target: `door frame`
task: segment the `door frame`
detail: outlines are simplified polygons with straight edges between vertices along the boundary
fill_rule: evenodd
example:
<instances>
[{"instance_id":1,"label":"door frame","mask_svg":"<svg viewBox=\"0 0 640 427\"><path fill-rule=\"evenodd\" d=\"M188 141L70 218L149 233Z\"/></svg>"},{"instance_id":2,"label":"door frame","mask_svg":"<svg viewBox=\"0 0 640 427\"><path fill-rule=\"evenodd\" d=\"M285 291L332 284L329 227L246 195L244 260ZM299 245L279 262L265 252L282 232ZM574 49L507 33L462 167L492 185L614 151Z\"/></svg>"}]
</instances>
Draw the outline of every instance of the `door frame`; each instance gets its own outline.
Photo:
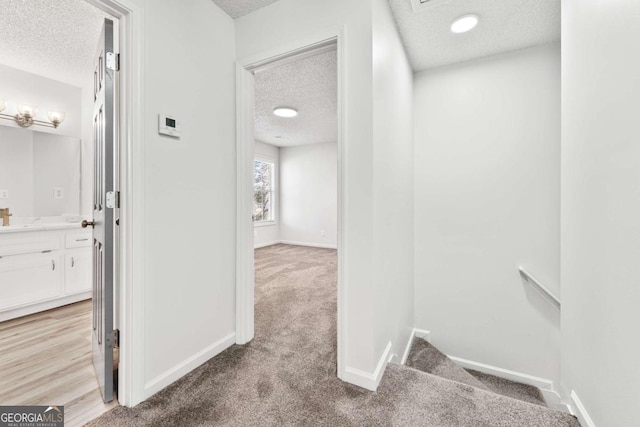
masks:
<instances>
[{"instance_id":1,"label":"door frame","mask_svg":"<svg viewBox=\"0 0 640 427\"><path fill-rule=\"evenodd\" d=\"M347 203L346 196L346 146L347 140L346 95L346 68L345 30L343 25L237 61L236 68L237 135L236 133L237 169L236 183L237 187L236 250L236 344L245 344L254 338L254 227L252 221L253 184L251 179L253 167L254 147L254 118L253 114L255 88L252 71L322 48L327 45L335 43L337 51L337 69L338 91L337 97L338 117L337 147L338 153L338 179L337 246L338 250L337 293L337 370L339 378L344 378L347 358L346 349L347 331L346 318L347 285L345 280L346 258L346 241L343 227L346 222Z\"/></svg>"},{"instance_id":2,"label":"door frame","mask_svg":"<svg viewBox=\"0 0 640 427\"><path fill-rule=\"evenodd\" d=\"M143 76L144 34L143 8L131 0L84 0L88 3L108 13L118 19L118 43L121 59L117 92L118 100L117 111L119 123L119 150L120 206L119 247L115 262L118 266L115 274L117 291L115 302L118 306L115 326L120 330L120 347L118 377L118 401L120 405L132 407L144 400L144 270L138 266L142 266L144 226L144 207L142 197L133 197L144 194L144 142Z\"/></svg>"}]
</instances>

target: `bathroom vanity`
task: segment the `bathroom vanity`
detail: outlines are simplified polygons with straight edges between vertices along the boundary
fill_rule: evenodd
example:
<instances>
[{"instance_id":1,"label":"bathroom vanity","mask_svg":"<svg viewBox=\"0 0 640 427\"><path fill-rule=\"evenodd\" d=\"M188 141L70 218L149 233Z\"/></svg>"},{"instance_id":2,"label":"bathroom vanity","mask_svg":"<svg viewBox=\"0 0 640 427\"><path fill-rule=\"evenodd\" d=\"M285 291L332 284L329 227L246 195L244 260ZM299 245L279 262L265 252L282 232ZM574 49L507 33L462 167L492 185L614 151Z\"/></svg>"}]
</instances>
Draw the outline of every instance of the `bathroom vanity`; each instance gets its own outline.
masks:
<instances>
[{"instance_id":1,"label":"bathroom vanity","mask_svg":"<svg viewBox=\"0 0 640 427\"><path fill-rule=\"evenodd\" d=\"M0 321L6 320L91 298L92 278L92 232L81 228L80 223L58 222L9 226L0 228Z\"/></svg>"},{"instance_id":2,"label":"bathroom vanity","mask_svg":"<svg viewBox=\"0 0 640 427\"><path fill-rule=\"evenodd\" d=\"M92 247L92 231L80 228L81 212L89 212L91 201L89 195L82 204L82 176L81 172L82 144L78 138L20 128L0 126L0 296L0 322L10 319L91 298L93 272Z\"/></svg>"}]
</instances>

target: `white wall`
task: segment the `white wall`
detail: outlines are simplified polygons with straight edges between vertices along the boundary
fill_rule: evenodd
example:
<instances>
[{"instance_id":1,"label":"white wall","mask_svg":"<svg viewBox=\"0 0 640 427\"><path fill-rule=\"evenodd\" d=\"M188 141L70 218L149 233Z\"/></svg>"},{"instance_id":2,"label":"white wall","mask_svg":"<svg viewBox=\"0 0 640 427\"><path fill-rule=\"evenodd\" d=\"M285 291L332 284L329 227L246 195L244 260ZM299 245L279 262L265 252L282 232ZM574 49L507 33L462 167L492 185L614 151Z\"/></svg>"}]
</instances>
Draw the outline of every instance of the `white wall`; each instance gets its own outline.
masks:
<instances>
[{"instance_id":1,"label":"white wall","mask_svg":"<svg viewBox=\"0 0 640 427\"><path fill-rule=\"evenodd\" d=\"M558 311L520 280L518 266L523 266L559 295L560 193L560 44L551 44L416 74L415 80L415 327L432 331L432 341L447 354L559 382L560 374L560 328Z\"/></svg>"},{"instance_id":2,"label":"white wall","mask_svg":"<svg viewBox=\"0 0 640 427\"><path fill-rule=\"evenodd\" d=\"M372 373L382 355L374 350L372 326L375 318L374 293L370 291L372 286L373 236L373 192L372 179L373 175L372 74L371 2L359 0L331 0L319 2L312 0L281 0L236 20L236 41L237 57L242 60L279 48L291 46L292 42L304 38L314 37L323 32L342 27L347 35L345 39L345 56L346 114L349 119L345 124L345 156L341 160L346 174L343 178L346 184L345 191L341 196L346 202L346 217L342 225L345 244L341 256L347 263L341 266L348 293L344 304L347 348L340 349L347 356L346 367ZM345 371L338 373L344 378Z\"/></svg>"},{"instance_id":3,"label":"white wall","mask_svg":"<svg viewBox=\"0 0 640 427\"><path fill-rule=\"evenodd\" d=\"M373 179L374 185L373 220L375 232L374 238L373 281L377 290L375 329L375 347L378 355L384 350L388 342L392 342L391 352L401 357L409 337L414 321L413 247L414 243L413 202L413 74L387 0L373 0L373 86L374 160Z\"/></svg>"},{"instance_id":4,"label":"white wall","mask_svg":"<svg viewBox=\"0 0 640 427\"><path fill-rule=\"evenodd\" d=\"M33 194L33 133L20 128L0 126L0 189L9 191L9 198L0 200L0 208L9 208L11 213L15 217L33 216L33 207L34 203Z\"/></svg>"},{"instance_id":5,"label":"white wall","mask_svg":"<svg viewBox=\"0 0 640 427\"><path fill-rule=\"evenodd\" d=\"M637 163L640 158L640 58L637 45L640 38L640 1L564 0L563 8L562 146L562 336L563 340L562 363L563 382L566 390L575 392L597 426L629 427L638 425L637 405L640 400L640 343L638 339L640 284L637 268L640 257L640 168Z\"/></svg>"},{"instance_id":6,"label":"white wall","mask_svg":"<svg viewBox=\"0 0 640 427\"><path fill-rule=\"evenodd\" d=\"M36 119L48 121L48 111L59 110L66 112L66 120L56 129L38 126L37 131L81 138L81 89L73 86L23 71L4 65L0 65L0 95L9 103L3 113L13 115L17 113L17 103L25 103L39 106ZM0 123L4 125L18 127L14 122L3 119Z\"/></svg>"},{"instance_id":7,"label":"white wall","mask_svg":"<svg viewBox=\"0 0 640 427\"><path fill-rule=\"evenodd\" d=\"M275 165L275 199L276 203L275 212L275 222L266 224L254 225L254 247L259 248L280 242L280 208L279 204L280 196L280 149L275 146L256 141L254 147L254 158L258 160L263 160L271 162Z\"/></svg>"},{"instance_id":8,"label":"white wall","mask_svg":"<svg viewBox=\"0 0 640 427\"><path fill-rule=\"evenodd\" d=\"M280 172L280 233L279 240L286 243L323 247L336 248L337 241L337 143L322 143L291 147L280 148L281 165Z\"/></svg>"},{"instance_id":9,"label":"white wall","mask_svg":"<svg viewBox=\"0 0 640 427\"><path fill-rule=\"evenodd\" d=\"M144 5L144 85L145 139L133 144L144 144L144 192L134 196L143 198L144 218L135 217L134 230L143 230L142 241L143 264L134 267L144 269L144 308L136 308L143 314L144 342L144 395L149 396L235 341L235 214L236 206L235 183L235 77L234 22L210 0L191 0L178 2L169 0L136 0ZM179 140L159 135L157 129L157 113L173 114L182 121L182 136ZM171 60L167 60L166 52L171 52Z\"/></svg>"}]
</instances>

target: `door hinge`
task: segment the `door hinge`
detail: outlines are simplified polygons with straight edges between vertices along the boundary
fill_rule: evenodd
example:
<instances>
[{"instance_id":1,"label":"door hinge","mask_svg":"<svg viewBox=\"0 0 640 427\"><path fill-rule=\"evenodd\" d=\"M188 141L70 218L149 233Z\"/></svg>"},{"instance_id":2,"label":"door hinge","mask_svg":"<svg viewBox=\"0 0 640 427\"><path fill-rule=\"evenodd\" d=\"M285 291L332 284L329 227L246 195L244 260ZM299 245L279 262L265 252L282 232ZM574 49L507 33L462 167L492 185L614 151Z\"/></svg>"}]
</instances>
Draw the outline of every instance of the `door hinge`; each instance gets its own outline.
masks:
<instances>
[{"instance_id":1,"label":"door hinge","mask_svg":"<svg viewBox=\"0 0 640 427\"><path fill-rule=\"evenodd\" d=\"M113 344L114 348L118 348L120 345L120 333L119 329L115 329L112 331L113 335Z\"/></svg>"},{"instance_id":2,"label":"door hinge","mask_svg":"<svg viewBox=\"0 0 640 427\"><path fill-rule=\"evenodd\" d=\"M106 193L106 207L112 209L116 208L120 208L120 192L118 191L110 191Z\"/></svg>"},{"instance_id":3,"label":"door hinge","mask_svg":"<svg viewBox=\"0 0 640 427\"><path fill-rule=\"evenodd\" d=\"M107 69L114 71L119 71L120 67L120 54L117 54L112 52L108 52L106 55L106 65Z\"/></svg>"}]
</instances>

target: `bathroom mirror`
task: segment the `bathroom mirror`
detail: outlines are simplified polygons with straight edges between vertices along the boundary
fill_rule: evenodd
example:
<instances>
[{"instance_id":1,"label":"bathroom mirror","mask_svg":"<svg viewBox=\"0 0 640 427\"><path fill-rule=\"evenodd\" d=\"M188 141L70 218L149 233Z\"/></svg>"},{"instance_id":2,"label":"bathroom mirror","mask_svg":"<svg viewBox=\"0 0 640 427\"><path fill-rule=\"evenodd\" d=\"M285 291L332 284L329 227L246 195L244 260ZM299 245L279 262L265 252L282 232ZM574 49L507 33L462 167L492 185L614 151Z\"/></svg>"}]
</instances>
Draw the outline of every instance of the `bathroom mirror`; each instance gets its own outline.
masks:
<instances>
[{"instance_id":1,"label":"bathroom mirror","mask_svg":"<svg viewBox=\"0 0 640 427\"><path fill-rule=\"evenodd\" d=\"M0 126L0 208L9 208L14 217L53 217L69 215L76 216L80 214L81 172L81 139L37 131L31 128L27 129L5 126Z\"/></svg>"}]
</instances>

